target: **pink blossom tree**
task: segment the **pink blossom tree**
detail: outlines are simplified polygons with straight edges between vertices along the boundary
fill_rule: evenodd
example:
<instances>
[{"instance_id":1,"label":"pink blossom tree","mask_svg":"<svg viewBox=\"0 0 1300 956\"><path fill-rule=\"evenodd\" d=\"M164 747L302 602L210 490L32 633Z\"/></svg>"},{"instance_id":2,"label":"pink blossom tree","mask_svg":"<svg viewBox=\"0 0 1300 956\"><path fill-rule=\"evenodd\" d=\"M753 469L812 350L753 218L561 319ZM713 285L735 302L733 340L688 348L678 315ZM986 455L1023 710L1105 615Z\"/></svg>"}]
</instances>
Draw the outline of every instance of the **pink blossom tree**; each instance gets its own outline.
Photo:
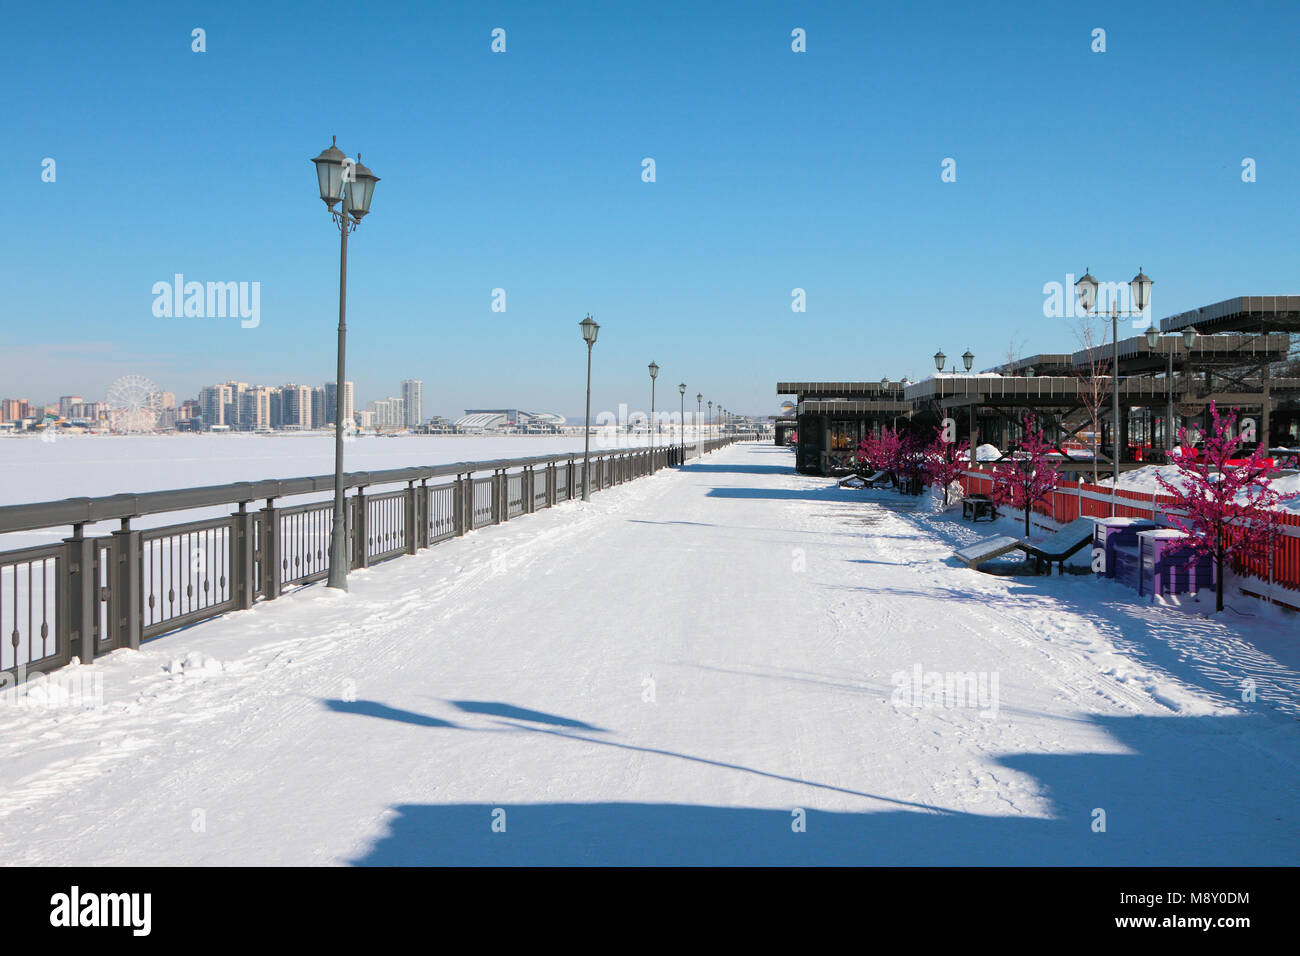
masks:
<instances>
[{"instance_id":1,"label":"pink blossom tree","mask_svg":"<svg viewBox=\"0 0 1300 956\"><path fill-rule=\"evenodd\" d=\"M1017 453L1010 459L1004 459L996 464L992 476L994 484L992 496L995 501L1024 511L1025 537L1030 534L1030 515L1034 505L1044 501L1059 484L1057 464L1049 455L1054 449L1044 438L1042 430L1036 427L1033 416L1027 416L1024 423L1025 433Z\"/></svg>"},{"instance_id":2,"label":"pink blossom tree","mask_svg":"<svg viewBox=\"0 0 1300 956\"><path fill-rule=\"evenodd\" d=\"M943 504L946 508L949 503L949 486L963 476L968 463L969 453L969 442L964 440L959 443L944 441L944 430L942 426L936 428L935 440L924 451L924 471L927 483L939 483L943 490Z\"/></svg>"},{"instance_id":3,"label":"pink blossom tree","mask_svg":"<svg viewBox=\"0 0 1300 956\"><path fill-rule=\"evenodd\" d=\"M896 477L901 451L901 440L897 432L889 428L884 428L879 433L866 436L860 443L858 455L859 461L876 470L889 472Z\"/></svg>"},{"instance_id":4,"label":"pink blossom tree","mask_svg":"<svg viewBox=\"0 0 1300 956\"><path fill-rule=\"evenodd\" d=\"M1167 513L1171 524L1188 535L1192 556L1212 555L1216 572L1216 611L1223 611L1224 571L1235 557L1265 557L1274 545L1278 534L1280 504L1292 496L1283 496L1272 489L1267 473L1271 463L1262 444L1243 457L1241 440L1235 433L1236 413L1221 416L1211 402L1212 429L1198 454L1184 427L1178 433L1180 448L1170 453L1170 460L1179 470L1174 483L1157 474L1157 480L1167 494L1175 499ZM1245 458L1231 466L1228 461Z\"/></svg>"},{"instance_id":5,"label":"pink blossom tree","mask_svg":"<svg viewBox=\"0 0 1300 956\"><path fill-rule=\"evenodd\" d=\"M897 478L908 482L914 493L919 493L919 488L926 476L926 448L918 436L910 433L906 433L899 436L897 453L893 469Z\"/></svg>"}]
</instances>

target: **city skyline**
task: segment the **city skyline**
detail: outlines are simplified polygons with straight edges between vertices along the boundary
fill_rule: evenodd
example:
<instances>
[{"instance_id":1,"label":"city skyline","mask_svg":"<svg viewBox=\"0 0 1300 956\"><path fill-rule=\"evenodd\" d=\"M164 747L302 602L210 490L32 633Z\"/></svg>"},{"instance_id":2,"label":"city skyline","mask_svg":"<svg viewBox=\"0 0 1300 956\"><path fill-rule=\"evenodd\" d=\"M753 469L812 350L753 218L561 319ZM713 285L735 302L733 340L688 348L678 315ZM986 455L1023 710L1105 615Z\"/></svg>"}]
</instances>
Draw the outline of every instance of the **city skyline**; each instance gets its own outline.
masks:
<instances>
[{"instance_id":1,"label":"city skyline","mask_svg":"<svg viewBox=\"0 0 1300 956\"><path fill-rule=\"evenodd\" d=\"M419 379L405 379L398 382L397 395L380 387L375 393L376 397L359 403L355 399L355 382L346 382L345 401L354 412L366 412L375 404L406 398L402 394L411 383L415 386L414 392L419 398L422 411L416 420L404 415L401 423L387 422L413 427L427 421L445 418L451 420L473 408L484 407L541 407L531 402L456 402L445 408L431 410L422 399L425 382ZM203 406L203 393L208 389L240 384L252 389L283 389L290 386L323 390L321 413L326 424L334 424L333 381L327 381L319 385L303 384L301 380L286 379L278 385L233 378L201 385L192 395L172 389L157 388L159 394L171 396L176 407L186 401L194 401ZM49 397L20 394L12 390L6 390L4 382L0 382L0 401L26 401L34 408L45 408L59 405L64 398L96 395L88 389L78 392L55 388L59 395ZM773 401L770 409L749 410L733 409L736 414L761 417L780 413L780 401ZM593 405L593 422L599 412L615 409L620 405L637 404L624 400L611 403L606 407ZM582 421L583 416L561 409L557 411L571 423ZM85 397L85 404L105 404L106 390L97 397ZM649 407L648 392L642 405ZM674 411L669 408L658 408L662 412ZM0 422L8 419L1 413ZM318 416L313 412L313 422Z\"/></svg>"}]
</instances>

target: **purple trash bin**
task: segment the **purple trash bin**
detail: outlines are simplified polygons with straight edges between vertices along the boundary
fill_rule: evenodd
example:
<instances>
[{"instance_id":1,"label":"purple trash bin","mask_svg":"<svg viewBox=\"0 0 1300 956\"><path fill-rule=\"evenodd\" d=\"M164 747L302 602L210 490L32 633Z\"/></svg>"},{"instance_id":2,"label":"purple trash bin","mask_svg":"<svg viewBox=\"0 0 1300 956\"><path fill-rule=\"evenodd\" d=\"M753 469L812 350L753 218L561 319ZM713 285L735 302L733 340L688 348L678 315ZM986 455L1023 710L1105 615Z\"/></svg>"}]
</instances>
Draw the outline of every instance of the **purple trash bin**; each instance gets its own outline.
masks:
<instances>
[{"instance_id":1,"label":"purple trash bin","mask_svg":"<svg viewBox=\"0 0 1300 956\"><path fill-rule=\"evenodd\" d=\"M1202 588L1214 587L1216 580L1213 560L1210 555L1199 555L1194 558L1186 543L1187 535L1176 529L1164 528L1137 533L1141 566L1138 593L1150 595L1153 600L1156 594L1193 593Z\"/></svg>"}]
</instances>

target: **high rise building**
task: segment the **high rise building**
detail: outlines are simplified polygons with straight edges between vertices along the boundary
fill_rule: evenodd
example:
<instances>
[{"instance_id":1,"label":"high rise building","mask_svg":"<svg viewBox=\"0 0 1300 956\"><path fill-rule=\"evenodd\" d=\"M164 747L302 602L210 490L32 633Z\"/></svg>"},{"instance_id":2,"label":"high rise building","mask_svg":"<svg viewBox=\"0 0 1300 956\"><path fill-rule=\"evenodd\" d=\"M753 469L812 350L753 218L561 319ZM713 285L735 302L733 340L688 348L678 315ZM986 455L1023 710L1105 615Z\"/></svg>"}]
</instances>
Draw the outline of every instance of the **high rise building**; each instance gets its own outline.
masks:
<instances>
[{"instance_id":1,"label":"high rise building","mask_svg":"<svg viewBox=\"0 0 1300 956\"><path fill-rule=\"evenodd\" d=\"M32 409L27 399L22 398L18 399L6 399L0 400L0 421L18 421L32 416Z\"/></svg>"},{"instance_id":2,"label":"high rise building","mask_svg":"<svg viewBox=\"0 0 1300 956\"><path fill-rule=\"evenodd\" d=\"M249 387L247 383L231 381L224 384L230 390L226 402L225 419L224 423L232 429L241 428L240 415L242 404L242 397Z\"/></svg>"},{"instance_id":3,"label":"high rise building","mask_svg":"<svg viewBox=\"0 0 1300 956\"><path fill-rule=\"evenodd\" d=\"M335 416L337 405L337 385L333 382L326 382L325 387L326 404L324 421L329 425L335 424ZM350 381L345 381L343 394L344 404L344 422L355 421L354 383Z\"/></svg>"},{"instance_id":4,"label":"high rise building","mask_svg":"<svg viewBox=\"0 0 1300 956\"><path fill-rule=\"evenodd\" d=\"M392 414L391 404L389 400L378 400L370 403L368 410L372 418L372 425L379 427L384 427L391 424Z\"/></svg>"},{"instance_id":5,"label":"high rise building","mask_svg":"<svg viewBox=\"0 0 1300 956\"><path fill-rule=\"evenodd\" d=\"M317 428L323 427L327 421L327 394L324 387L317 386L310 389L311 401L312 427Z\"/></svg>"},{"instance_id":6,"label":"high rise building","mask_svg":"<svg viewBox=\"0 0 1300 956\"><path fill-rule=\"evenodd\" d=\"M71 406L83 404L84 400L81 396L71 395L67 395L59 397L59 417L66 419L71 418Z\"/></svg>"},{"instance_id":7,"label":"high rise building","mask_svg":"<svg viewBox=\"0 0 1300 956\"><path fill-rule=\"evenodd\" d=\"M271 414L270 404L272 389L261 385L248 387L240 396L239 428L246 431L262 431L270 428Z\"/></svg>"},{"instance_id":8,"label":"high rise building","mask_svg":"<svg viewBox=\"0 0 1300 956\"><path fill-rule=\"evenodd\" d=\"M307 430L312 428L312 406L311 391L309 387L292 383L281 386L282 428L297 430Z\"/></svg>"},{"instance_id":9,"label":"high rise building","mask_svg":"<svg viewBox=\"0 0 1300 956\"><path fill-rule=\"evenodd\" d=\"M232 391L229 384L207 386L200 390L199 402L200 412L204 429L215 426L229 426L227 412L232 402Z\"/></svg>"},{"instance_id":10,"label":"high rise building","mask_svg":"<svg viewBox=\"0 0 1300 956\"><path fill-rule=\"evenodd\" d=\"M401 382L402 397L404 404L404 415L401 423L407 427L416 427L421 423L423 406L422 399L422 381L411 379Z\"/></svg>"}]
</instances>

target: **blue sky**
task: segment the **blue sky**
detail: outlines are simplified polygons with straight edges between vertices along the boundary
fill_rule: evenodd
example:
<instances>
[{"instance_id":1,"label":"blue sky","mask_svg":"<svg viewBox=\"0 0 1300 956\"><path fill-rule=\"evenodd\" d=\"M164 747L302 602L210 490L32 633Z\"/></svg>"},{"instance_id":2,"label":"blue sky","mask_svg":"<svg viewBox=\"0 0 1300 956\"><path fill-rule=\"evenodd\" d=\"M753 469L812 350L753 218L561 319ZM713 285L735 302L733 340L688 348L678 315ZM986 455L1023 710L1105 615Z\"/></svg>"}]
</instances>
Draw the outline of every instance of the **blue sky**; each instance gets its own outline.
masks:
<instances>
[{"instance_id":1,"label":"blue sky","mask_svg":"<svg viewBox=\"0 0 1300 956\"><path fill-rule=\"evenodd\" d=\"M1043 285L1089 266L1099 278L1126 281L1141 266L1153 279L1157 318L1235 295L1300 293L1295 225L1300 196L1299 4L886 4L854 3L26 4L9 11L3 82L7 197L0 394L48 401L65 392L98 397L119 374L140 373L184 398L214 380L317 384L333 379L339 237L318 197L310 159L335 136L380 176L371 215L350 240L349 372L363 401L396 393L401 378L423 378L427 414L498 404L580 415L586 362L577 324L589 310L602 326L593 376L593 409L648 404L647 362L662 365L661 381L745 412L774 413L777 379L875 380L927 374L932 352L973 350L980 368L1004 360L1013 338L1021 354L1078 348L1071 320L1043 318ZM244 330L236 319L155 318L151 287L178 272L190 280L261 282L261 325ZM507 52L491 53L491 30L506 29ZM793 28L807 30L807 53L791 52ZM1241 182L1242 158L1256 160L1257 182ZM940 182L944 158L956 159L957 182ZM806 289L807 312L791 312L793 288ZM505 288L507 312L491 312L492 289ZM207 52L191 52L192 28L205 29ZM43 158L56 160L56 182L41 182ZM642 158L655 159L657 181L642 182ZM1096 27L1106 29L1106 53L1091 52Z\"/></svg>"}]
</instances>

